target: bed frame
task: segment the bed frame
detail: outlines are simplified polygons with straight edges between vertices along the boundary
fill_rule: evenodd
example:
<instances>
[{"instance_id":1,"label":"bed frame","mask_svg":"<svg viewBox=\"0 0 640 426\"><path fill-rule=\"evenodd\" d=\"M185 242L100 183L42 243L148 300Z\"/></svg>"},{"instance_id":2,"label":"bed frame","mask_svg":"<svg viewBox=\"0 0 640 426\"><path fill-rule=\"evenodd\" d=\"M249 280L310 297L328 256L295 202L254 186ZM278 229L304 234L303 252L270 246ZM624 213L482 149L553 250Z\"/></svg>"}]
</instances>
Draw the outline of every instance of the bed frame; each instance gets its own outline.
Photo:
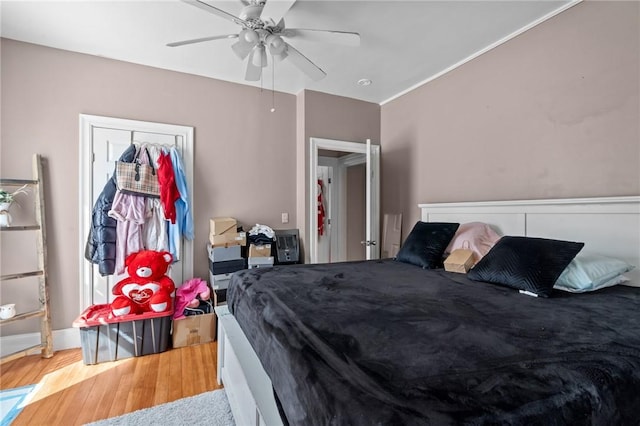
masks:
<instances>
[{"instance_id":1,"label":"bed frame","mask_svg":"<svg viewBox=\"0 0 640 426\"><path fill-rule=\"evenodd\" d=\"M420 204L422 222L457 222L462 223L478 221L488 223L502 235L528 236L585 242L584 251L620 258L638 267L626 274L630 279L628 285L640 287L640 196L594 198L455 203ZM236 423L244 425L283 425L277 408L271 383L259 360L235 319L226 306L219 306L215 309L218 316L218 362L217 371L218 383L224 385Z\"/></svg>"}]
</instances>

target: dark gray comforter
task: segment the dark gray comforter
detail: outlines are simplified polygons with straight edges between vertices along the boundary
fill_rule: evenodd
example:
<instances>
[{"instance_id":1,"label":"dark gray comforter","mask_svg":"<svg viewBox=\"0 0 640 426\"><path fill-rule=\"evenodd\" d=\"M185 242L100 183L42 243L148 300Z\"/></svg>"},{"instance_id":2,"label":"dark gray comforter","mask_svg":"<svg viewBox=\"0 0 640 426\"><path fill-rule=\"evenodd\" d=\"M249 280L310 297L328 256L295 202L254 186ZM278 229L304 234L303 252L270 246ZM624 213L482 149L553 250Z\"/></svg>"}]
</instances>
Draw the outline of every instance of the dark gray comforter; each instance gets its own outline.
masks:
<instances>
[{"instance_id":1,"label":"dark gray comforter","mask_svg":"<svg viewBox=\"0 0 640 426\"><path fill-rule=\"evenodd\" d=\"M640 425L640 288L615 287L588 294L555 293L548 299L530 297L497 285L469 281L464 275L428 270L389 260L321 265L297 265L242 271L233 276L228 291L228 304L269 374L285 420L288 424L347 425L446 425L451 424L516 425Z\"/></svg>"}]
</instances>

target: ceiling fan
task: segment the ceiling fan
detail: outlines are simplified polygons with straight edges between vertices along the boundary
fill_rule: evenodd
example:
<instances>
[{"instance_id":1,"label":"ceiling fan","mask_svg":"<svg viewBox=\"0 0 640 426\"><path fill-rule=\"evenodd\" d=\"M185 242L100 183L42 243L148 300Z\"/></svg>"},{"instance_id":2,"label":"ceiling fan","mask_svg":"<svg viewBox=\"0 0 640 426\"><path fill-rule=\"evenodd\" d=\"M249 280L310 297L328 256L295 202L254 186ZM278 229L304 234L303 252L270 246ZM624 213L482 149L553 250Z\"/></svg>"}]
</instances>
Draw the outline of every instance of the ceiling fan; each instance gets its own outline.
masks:
<instances>
[{"instance_id":1,"label":"ceiling fan","mask_svg":"<svg viewBox=\"0 0 640 426\"><path fill-rule=\"evenodd\" d=\"M242 27L238 34L219 35L168 43L167 46L174 47L221 39L238 39L231 47L237 56L243 60L248 57L245 79L249 81L259 81L262 74L262 68L267 66L267 48L274 61L288 60L313 80L317 81L327 76L324 71L296 49L283 39L295 38L336 43L351 46L358 46L360 41L360 34L353 32L310 29L294 29L285 27L284 16L297 0L240 0L244 6L238 17L201 0L181 0L186 3L233 22Z\"/></svg>"}]
</instances>

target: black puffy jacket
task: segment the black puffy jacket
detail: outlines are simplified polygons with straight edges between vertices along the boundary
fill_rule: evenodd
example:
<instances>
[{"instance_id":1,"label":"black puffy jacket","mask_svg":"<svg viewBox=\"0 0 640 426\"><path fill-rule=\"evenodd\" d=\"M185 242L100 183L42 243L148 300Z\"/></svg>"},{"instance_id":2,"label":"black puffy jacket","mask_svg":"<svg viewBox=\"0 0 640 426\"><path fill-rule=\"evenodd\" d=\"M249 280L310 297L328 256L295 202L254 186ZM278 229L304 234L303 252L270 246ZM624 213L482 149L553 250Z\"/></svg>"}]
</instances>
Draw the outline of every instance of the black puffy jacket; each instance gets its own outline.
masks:
<instances>
[{"instance_id":1,"label":"black puffy jacket","mask_svg":"<svg viewBox=\"0 0 640 426\"><path fill-rule=\"evenodd\" d=\"M103 276L112 275L115 270L116 248L116 220L108 216L108 213L111 208L117 188L114 173L108 181L93 207L91 224L85 250L85 258L94 264L98 265L99 273ZM132 144L125 151L121 156L119 161L128 162L133 162L136 155L136 146Z\"/></svg>"}]
</instances>

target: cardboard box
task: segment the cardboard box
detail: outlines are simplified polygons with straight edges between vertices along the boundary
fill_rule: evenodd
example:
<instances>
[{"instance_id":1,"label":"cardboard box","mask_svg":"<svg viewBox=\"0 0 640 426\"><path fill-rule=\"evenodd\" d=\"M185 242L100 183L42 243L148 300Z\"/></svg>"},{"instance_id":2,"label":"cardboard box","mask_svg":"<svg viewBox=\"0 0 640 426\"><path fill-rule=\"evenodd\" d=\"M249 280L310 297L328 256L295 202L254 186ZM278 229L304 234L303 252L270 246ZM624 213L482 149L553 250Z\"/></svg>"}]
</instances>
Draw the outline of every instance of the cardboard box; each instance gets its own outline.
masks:
<instances>
[{"instance_id":1,"label":"cardboard box","mask_svg":"<svg viewBox=\"0 0 640 426\"><path fill-rule=\"evenodd\" d=\"M217 217L210 219L210 234L215 235L222 235L226 233L237 233L237 223L236 219L229 217Z\"/></svg>"},{"instance_id":2,"label":"cardboard box","mask_svg":"<svg viewBox=\"0 0 640 426\"><path fill-rule=\"evenodd\" d=\"M271 255L271 244L258 245L252 244L251 244L249 248L248 258L255 257L270 257Z\"/></svg>"},{"instance_id":3,"label":"cardboard box","mask_svg":"<svg viewBox=\"0 0 640 426\"><path fill-rule=\"evenodd\" d=\"M216 262L232 260L240 259L242 258L241 247L240 245L235 245L224 247L214 247L208 243L207 248L209 258L212 262Z\"/></svg>"},{"instance_id":4,"label":"cardboard box","mask_svg":"<svg viewBox=\"0 0 640 426\"><path fill-rule=\"evenodd\" d=\"M244 258L239 259L231 260L220 262L213 262L209 259L209 270L213 275L228 274L244 269L246 269L246 262Z\"/></svg>"},{"instance_id":5,"label":"cardboard box","mask_svg":"<svg viewBox=\"0 0 640 426\"><path fill-rule=\"evenodd\" d=\"M209 275L212 289L216 290L221 289L227 289L232 273L213 275L210 270Z\"/></svg>"},{"instance_id":6,"label":"cardboard box","mask_svg":"<svg viewBox=\"0 0 640 426\"><path fill-rule=\"evenodd\" d=\"M214 312L209 314L187 316L173 321L173 347L175 348L188 346L211 342L215 339L216 325L216 316Z\"/></svg>"},{"instance_id":7,"label":"cardboard box","mask_svg":"<svg viewBox=\"0 0 640 426\"><path fill-rule=\"evenodd\" d=\"M449 272L466 273L472 268L475 263L475 257L473 251L466 249L456 249L445 259L444 264L444 269Z\"/></svg>"},{"instance_id":8,"label":"cardboard box","mask_svg":"<svg viewBox=\"0 0 640 426\"><path fill-rule=\"evenodd\" d=\"M396 214L384 214L383 224L382 245L382 258L394 258L399 251L401 244L402 213Z\"/></svg>"},{"instance_id":9,"label":"cardboard box","mask_svg":"<svg viewBox=\"0 0 640 426\"><path fill-rule=\"evenodd\" d=\"M260 268L273 267L274 263L274 257L251 257L249 258L248 259L248 269Z\"/></svg>"},{"instance_id":10,"label":"cardboard box","mask_svg":"<svg viewBox=\"0 0 640 426\"><path fill-rule=\"evenodd\" d=\"M210 241L211 246L215 248L220 247L225 247L237 245L246 245L246 233L244 232L237 233L233 232L229 232L221 235L215 235L210 233Z\"/></svg>"}]
</instances>

